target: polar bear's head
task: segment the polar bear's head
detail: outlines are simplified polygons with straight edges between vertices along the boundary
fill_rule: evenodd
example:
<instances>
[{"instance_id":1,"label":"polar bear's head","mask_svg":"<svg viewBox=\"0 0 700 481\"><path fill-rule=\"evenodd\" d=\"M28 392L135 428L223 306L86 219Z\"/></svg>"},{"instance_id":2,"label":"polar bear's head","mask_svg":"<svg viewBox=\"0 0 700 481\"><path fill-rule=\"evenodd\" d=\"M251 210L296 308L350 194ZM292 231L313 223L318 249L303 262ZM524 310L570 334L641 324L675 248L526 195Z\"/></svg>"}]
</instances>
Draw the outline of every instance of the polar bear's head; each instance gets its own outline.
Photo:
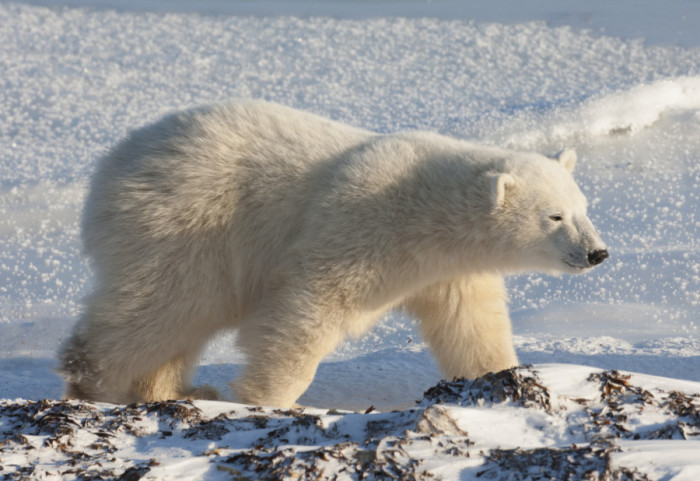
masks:
<instances>
[{"instance_id":1,"label":"polar bear's head","mask_svg":"<svg viewBox=\"0 0 700 481\"><path fill-rule=\"evenodd\" d=\"M587 215L587 200L573 179L572 174L577 158L574 151L566 150L553 159L537 155L528 156L506 163L505 171L491 175L491 192L493 212L499 224L499 232L503 232L505 247L514 255L508 256L516 269L534 269L547 272L582 273L603 262L608 256L607 248L599 236Z\"/></svg>"}]
</instances>

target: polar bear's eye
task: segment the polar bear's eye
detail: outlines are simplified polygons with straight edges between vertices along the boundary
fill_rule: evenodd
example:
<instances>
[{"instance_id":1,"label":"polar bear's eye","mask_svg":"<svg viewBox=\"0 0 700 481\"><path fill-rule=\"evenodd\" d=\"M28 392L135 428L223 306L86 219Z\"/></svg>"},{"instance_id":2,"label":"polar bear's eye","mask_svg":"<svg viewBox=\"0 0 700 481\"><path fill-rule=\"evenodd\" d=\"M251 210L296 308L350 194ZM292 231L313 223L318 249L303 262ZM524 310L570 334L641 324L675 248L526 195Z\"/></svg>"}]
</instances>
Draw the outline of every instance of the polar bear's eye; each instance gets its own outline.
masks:
<instances>
[{"instance_id":1,"label":"polar bear's eye","mask_svg":"<svg viewBox=\"0 0 700 481\"><path fill-rule=\"evenodd\" d=\"M553 215L549 216L549 219L553 221L558 222L562 221L562 216L560 215Z\"/></svg>"}]
</instances>

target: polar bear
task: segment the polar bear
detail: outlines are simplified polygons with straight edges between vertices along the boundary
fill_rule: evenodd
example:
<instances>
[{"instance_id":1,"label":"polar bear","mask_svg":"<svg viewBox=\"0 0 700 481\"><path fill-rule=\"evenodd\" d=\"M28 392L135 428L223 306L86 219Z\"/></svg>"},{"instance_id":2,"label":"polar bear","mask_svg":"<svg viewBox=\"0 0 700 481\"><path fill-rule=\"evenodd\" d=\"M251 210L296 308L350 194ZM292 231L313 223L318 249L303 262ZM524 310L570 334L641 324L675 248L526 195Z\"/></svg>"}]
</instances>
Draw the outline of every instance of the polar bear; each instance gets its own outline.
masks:
<instances>
[{"instance_id":1,"label":"polar bear","mask_svg":"<svg viewBox=\"0 0 700 481\"><path fill-rule=\"evenodd\" d=\"M237 328L237 344L248 360L241 377L231 385L238 402L290 408L311 382L319 363L344 337L363 333L388 309L403 307L420 320L422 332L446 378L471 377L516 366L503 274L533 270L572 273L584 273L607 258L607 249L586 215L587 202L571 175L577 155L566 150L555 158L476 145L425 131L380 135L264 101L241 100L171 115L128 136L98 163L86 202L82 235L95 272L95 289L60 357L69 397L118 403L218 396L214 388L190 386L192 370L204 345L220 330Z\"/></svg>"}]
</instances>

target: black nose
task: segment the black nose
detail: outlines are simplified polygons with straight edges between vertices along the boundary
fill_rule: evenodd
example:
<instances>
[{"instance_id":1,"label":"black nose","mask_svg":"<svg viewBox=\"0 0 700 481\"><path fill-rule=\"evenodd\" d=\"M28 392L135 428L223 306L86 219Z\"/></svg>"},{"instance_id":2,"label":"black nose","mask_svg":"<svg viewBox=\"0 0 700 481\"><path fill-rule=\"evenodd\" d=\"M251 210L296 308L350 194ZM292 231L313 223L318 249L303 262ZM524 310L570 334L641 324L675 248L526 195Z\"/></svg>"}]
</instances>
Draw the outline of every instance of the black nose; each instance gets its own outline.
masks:
<instances>
[{"instance_id":1,"label":"black nose","mask_svg":"<svg viewBox=\"0 0 700 481\"><path fill-rule=\"evenodd\" d=\"M604 249L600 249L592 252L588 254L588 262L592 265L597 265L603 262L607 258L609 257L608 251Z\"/></svg>"}]
</instances>

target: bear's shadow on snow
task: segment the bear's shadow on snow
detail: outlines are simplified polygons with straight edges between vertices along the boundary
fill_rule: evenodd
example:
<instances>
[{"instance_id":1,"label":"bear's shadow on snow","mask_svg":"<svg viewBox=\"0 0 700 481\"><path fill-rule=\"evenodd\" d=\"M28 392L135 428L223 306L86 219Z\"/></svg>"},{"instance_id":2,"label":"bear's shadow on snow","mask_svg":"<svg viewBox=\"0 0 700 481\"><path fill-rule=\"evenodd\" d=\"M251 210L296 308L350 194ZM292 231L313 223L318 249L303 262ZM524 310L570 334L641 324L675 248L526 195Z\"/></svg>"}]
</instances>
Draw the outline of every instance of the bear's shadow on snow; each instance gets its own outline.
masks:
<instances>
[{"instance_id":1,"label":"bear's shadow on snow","mask_svg":"<svg viewBox=\"0 0 700 481\"><path fill-rule=\"evenodd\" d=\"M427 389L435 385L442 378L429 351L407 351L400 348L389 348L380 350L350 359L322 362L313 383L300 399L299 403L306 406L363 411L372 406L381 411L413 407ZM672 358L663 355L550 353L544 352L520 352L520 359L523 364L561 363L582 365L605 369L615 369L700 382L700 373L696 368L700 363L700 356L676 357ZM0 399L22 399L36 400L47 398L60 399L64 391L63 381L54 371L57 365L56 359L43 357L15 357L0 359ZM231 400L231 393L228 384L242 372L244 364L228 363L199 365L194 380L195 384L211 384L219 389L224 399Z\"/></svg>"},{"instance_id":2,"label":"bear's shadow on snow","mask_svg":"<svg viewBox=\"0 0 700 481\"><path fill-rule=\"evenodd\" d=\"M30 357L19 356L0 359L0 399L14 399L19 398L31 400L46 399L62 399L64 389L63 381L55 371L57 364L57 360L52 358Z\"/></svg>"},{"instance_id":3,"label":"bear's shadow on snow","mask_svg":"<svg viewBox=\"0 0 700 481\"><path fill-rule=\"evenodd\" d=\"M320 408L329 408L357 411L364 411L371 406L382 411L387 411L412 407L422 396L423 392L441 379L438 369L428 350L407 352L397 348L387 348L346 360L331 360L322 362L311 385L298 401L299 405ZM228 384L243 372L244 365L232 363L199 365L194 380L195 384L209 384L215 386L225 399L230 400L232 395Z\"/></svg>"},{"instance_id":4,"label":"bear's shadow on snow","mask_svg":"<svg viewBox=\"0 0 700 481\"><path fill-rule=\"evenodd\" d=\"M371 406L383 412L413 407L427 389L437 384L441 377L437 367L428 350L408 351L393 348L381 350L351 359L322 362L310 387L298 401L300 405L326 409L341 409L355 411L364 411ZM700 356L680 357L671 359L667 356L624 354L581 354L530 352L520 354L521 364L566 363L669 377L673 377L700 382L700 375L695 368L700 362ZM207 383L217 387L225 399L232 399L228 383L241 373L243 364L227 364L200 365L194 380L196 384Z\"/></svg>"}]
</instances>

